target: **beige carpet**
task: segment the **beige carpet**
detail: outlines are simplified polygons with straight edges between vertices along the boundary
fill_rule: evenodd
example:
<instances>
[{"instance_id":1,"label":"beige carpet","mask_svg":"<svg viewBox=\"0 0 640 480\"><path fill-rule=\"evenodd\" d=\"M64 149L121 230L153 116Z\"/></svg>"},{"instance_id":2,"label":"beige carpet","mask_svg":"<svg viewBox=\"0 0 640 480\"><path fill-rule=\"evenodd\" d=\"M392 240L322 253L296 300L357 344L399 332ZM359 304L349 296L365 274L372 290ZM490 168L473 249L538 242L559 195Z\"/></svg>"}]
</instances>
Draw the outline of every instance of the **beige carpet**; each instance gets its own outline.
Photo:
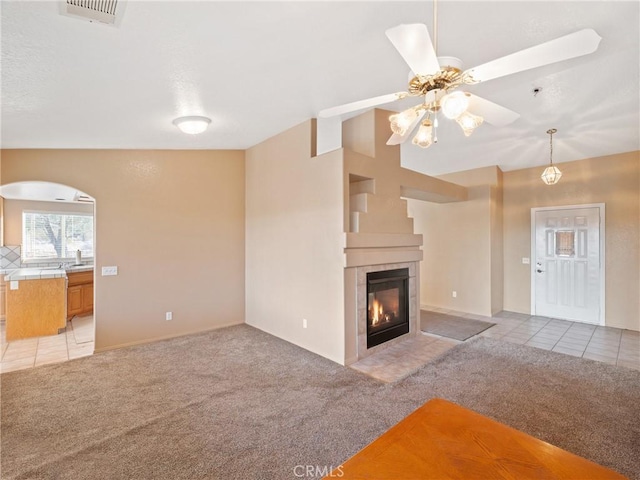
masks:
<instances>
[{"instance_id":1,"label":"beige carpet","mask_svg":"<svg viewBox=\"0 0 640 480\"><path fill-rule=\"evenodd\" d=\"M387 385L346 367L341 366L244 324L198 335L107 352L69 362L1 375L2 479L68 479L73 480L158 479L295 479L300 466L312 466L321 478L323 470L340 464L432 397L445 398L634 478L640 478L640 372L633 370L480 337L455 347L402 381Z\"/></svg>"}]
</instances>

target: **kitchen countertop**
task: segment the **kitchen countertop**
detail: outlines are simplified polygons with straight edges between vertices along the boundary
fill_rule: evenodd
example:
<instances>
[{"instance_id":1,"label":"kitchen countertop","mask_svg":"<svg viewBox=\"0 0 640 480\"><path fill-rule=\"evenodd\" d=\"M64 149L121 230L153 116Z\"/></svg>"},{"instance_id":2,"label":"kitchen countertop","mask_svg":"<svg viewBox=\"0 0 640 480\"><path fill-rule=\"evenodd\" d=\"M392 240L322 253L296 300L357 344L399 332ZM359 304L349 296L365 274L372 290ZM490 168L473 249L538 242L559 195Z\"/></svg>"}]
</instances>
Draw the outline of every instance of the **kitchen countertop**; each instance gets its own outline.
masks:
<instances>
[{"instance_id":1,"label":"kitchen countertop","mask_svg":"<svg viewBox=\"0 0 640 480\"><path fill-rule=\"evenodd\" d=\"M93 271L93 265L80 265L76 266L70 266L62 268L54 268L50 267L46 268L39 267L23 268L4 271L5 275L5 281L27 280L40 279L66 278L67 273L90 271Z\"/></svg>"},{"instance_id":2,"label":"kitchen countertop","mask_svg":"<svg viewBox=\"0 0 640 480\"><path fill-rule=\"evenodd\" d=\"M67 273L72 272L78 272L91 271L95 268L94 267L93 265L73 265L65 267L65 269Z\"/></svg>"}]
</instances>

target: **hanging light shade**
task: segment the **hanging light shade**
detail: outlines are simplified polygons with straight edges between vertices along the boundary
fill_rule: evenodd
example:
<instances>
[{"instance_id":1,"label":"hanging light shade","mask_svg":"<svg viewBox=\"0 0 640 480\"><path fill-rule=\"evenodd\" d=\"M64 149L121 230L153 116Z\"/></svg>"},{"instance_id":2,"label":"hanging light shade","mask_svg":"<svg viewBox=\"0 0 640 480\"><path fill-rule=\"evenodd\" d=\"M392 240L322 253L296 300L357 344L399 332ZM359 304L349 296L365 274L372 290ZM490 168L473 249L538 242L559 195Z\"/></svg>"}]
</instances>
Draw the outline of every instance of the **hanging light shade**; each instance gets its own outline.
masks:
<instances>
[{"instance_id":1,"label":"hanging light shade","mask_svg":"<svg viewBox=\"0 0 640 480\"><path fill-rule=\"evenodd\" d=\"M466 136L470 136L474 131L478 127L483 123L483 118L479 116L472 114L466 110L460 115L456 118L456 122L460 125L465 135Z\"/></svg>"},{"instance_id":2,"label":"hanging light shade","mask_svg":"<svg viewBox=\"0 0 640 480\"><path fill-rule=\"evenodd\" d=\"M560 179L563 173L555 166L550 166L545 169L541 175L541 178L544 183L548 185L553 185L557 183Z\"/></svg>"},{"instance_id":3,"label":"hanging light shade","mask_svg":"<svg viewBox=\"0 0 640 480\"><path fill-rule=\"evenodd\" d=\"M418 117L418 113L415 108L410 108L406 110L397 114L392 115L389 117L391 130L396 134L401 135L405 135L410 127L416 119Z\"/></svg>"},{"instance_id":4,"label":"hanging light shade","mask_svg":"<svg viewBox=\"0 0 640 480\"><path fill-rule=\"evenodd\" d=\"M430 120L425 120L421 125L417 133L413 139L412 143L423 148L428 148L433 142L433 129L432 124Z\"/></svg>"},{"instance_id":5,"label":"hanging light shade","mask_svg":"<svg viewBox=\"0 0 640 480\"><path fill-rule=\"evenodd\" d=\"M455 91L443 97L441 104L442 111L447 118L451 119L455 119L468 109L469 101L467 95L461 91Z\"/></svg>"},{"instance_id":6,"label":"hanging light shade","mask_svg":"<svg viewBox=\"0 0 640 480\"><path fill-rule=\"evenodd\" d=\"M550 165L545 169L541 175L541 178L544 183L548 185L553 185L559 182L559 181L562 176L562 172L557 167L553 165L552 152L553 154L553 146L552 142L553 134L557 132L556 128L550 129L546 133L550 135Z\"/></svg>"}]
</instances>

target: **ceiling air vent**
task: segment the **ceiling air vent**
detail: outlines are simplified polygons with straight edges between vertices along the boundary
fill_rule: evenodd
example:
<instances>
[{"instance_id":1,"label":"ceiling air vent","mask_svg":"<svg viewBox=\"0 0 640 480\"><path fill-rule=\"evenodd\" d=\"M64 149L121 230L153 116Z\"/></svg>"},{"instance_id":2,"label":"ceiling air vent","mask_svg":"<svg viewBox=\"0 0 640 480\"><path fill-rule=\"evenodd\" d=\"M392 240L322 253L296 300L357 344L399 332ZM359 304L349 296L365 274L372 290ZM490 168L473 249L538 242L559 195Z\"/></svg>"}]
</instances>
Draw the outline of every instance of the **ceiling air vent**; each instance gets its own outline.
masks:
<instances>
[{"instance_id":1,"label":"ceiling air vent","mask_svg":"<svg viewBox=\"0 0 640 480\"><path fill-rule=\"evenodd\" d=\"M98 22L113 25L119 25L124 8L125 0L64 0L62 7L62 14L87 20L91 22Z\"/></svg>"}]
</instances>

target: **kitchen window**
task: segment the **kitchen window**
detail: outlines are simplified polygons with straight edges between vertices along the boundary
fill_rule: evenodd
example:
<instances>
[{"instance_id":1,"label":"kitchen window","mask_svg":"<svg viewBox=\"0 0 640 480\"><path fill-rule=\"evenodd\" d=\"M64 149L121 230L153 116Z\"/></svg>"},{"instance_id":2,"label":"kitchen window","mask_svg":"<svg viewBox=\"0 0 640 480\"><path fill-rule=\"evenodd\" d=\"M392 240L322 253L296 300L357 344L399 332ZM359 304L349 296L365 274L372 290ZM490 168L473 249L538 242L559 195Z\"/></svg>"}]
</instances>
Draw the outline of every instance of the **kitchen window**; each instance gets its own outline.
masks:
<instances>
[{"instance_id":1,"label":"kitchen window","mask_svg":"<svg viewBox=\"0 0 640 480\"><path fill-rule=\"evenodd\" d=\"M27 211L23 211L22 254L24 260L65 260L75 258L77 249L81 251L83 257L93 258L93 215L81 213L62 213Z\"/></svg>"}]
</instances>

